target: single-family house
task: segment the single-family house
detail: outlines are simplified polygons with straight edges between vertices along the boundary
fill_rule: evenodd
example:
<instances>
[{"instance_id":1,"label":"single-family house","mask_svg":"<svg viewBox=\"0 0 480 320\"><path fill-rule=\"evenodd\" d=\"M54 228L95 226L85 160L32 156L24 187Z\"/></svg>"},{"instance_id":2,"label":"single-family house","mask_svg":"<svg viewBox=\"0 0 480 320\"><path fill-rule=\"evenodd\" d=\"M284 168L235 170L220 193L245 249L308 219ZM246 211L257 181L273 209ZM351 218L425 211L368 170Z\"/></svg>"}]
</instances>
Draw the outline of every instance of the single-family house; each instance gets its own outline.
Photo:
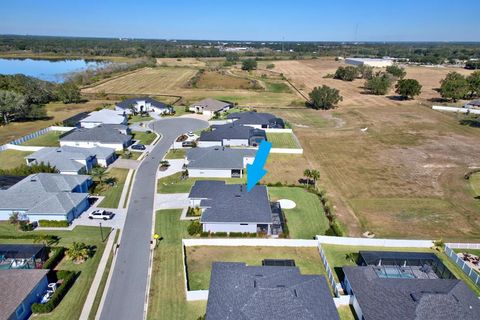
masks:
<instances>
[{"instance_id":1,"label":"single-family house","mask_svg":"<svg viewBox=\"0 0 480 320\"><path fill-rule=\"evenodd\" d=\"M97 165L105 167L114 161L116 157L115 150L112 148L99 147L85 148L66 146L61 147L45 147L25 157L26 161L28 165L44 163L53 166L62 174L85 174L89 173L93 166Z\"/></svg>"},{"instance_id":2,"label":"single-family house","mask_svg":"<svg viewBox=\"0 0 480 320\"><path fill-rule=\"evenodd\" d=\"M197 142L198 147L224 146L241 147L246 147L250 146L255 147L259 145L264 140L268 140L264 130L252 128L247 126L240 126L232 124L225 124L219 126L213 127L211 131L206 131L202 132Z\"/></svg>"},{"instance_id":3,"label":"single-family house","mask_svg":"<svg viewBox=\"0 0 480 320\"><path fill-rule=\"evenodd\" d=\"M11 269L7 270L0 270L0 319L17 320L25 320L29 318L31 314L31 306L35 303L40 302L42 295L46 292L48 285L47 275L50 270L42 269Z\"/></svg>"},{"instance_id":4,"label":"single-family house","mask_svg":"<svg viewBox=\"0 0 480 320\"><path fill-rule=\"evenodd\" d=\"M189 177L227 178L238 178L242 177L247 164L253 163L256 151L252 149L230 148L226 147L214 146L215 147L198 148L194 148L187 150L186 157L186 165Z\"/></svg>"},{"instance_id":5,"label":"single-family house","mask_svg":"<svg viewBox=\"0 0 480 320\"><path fill-rule=\"evenodd\" d=\"M70 222L79 216L89 207L88 195L88 189L92 182L91 177L84 175L65 175L53 173L39 173L30 175L6 190L0 190L0 220L8 220L11 214L15 212L19 213L22 220L38 221L43 219L48 220L66 220Z\"/></svg>"},{"instance_id":6,"label":"single-family house","mask_svg":"<svg viewBox=\"0 0 480 320\"><path fill-rule=\"evenodd\" d=\"M125 125L102 124L92 128L78 128L74 129L65 135L60 137L60 146L68 146L85 148L100 147L111 148L115 150L120 151L132 144L132 138L129 128Z\"/></svg>"},{"instance_id":7,"label":"single-family house","mask_svg":"<svg viewBox=\"0 0 480 320\"><path fill-rule=\"evenodd\" d=\"M126 125L127 125L128 119L126 113L123 111L114 110L106 109L100 109L102 110L92 112L86 117L79 121L80 127L88 128L92 128L102 124Z\"/></svg>"},{"instance_id":8,"label":"single-family house","mask_svg":"<svg viewBox=\"0 0 480 320\"><path fill-rule=\"evenodd\" d=\"M126 114L130 114L134 113L134 111L138 113L142 113L146 112L148 113L153 112L159 114L172 114L174 110L172 107L149 97L138 97L134 98L128 99L118 103L114 106L117 111L125 112Z\"/></svg>"},{"instance_id":9,"label":"single-family house","mask_svg":"<svg viewBox=\"0 0 480 320\"><path fill-rule=\"evenodd\" d=\"M347 266L343 267L344 278L343 283L345 290L351 297L351 302L358 319L373 320L389 319L394 320L415 320L462 319L467 320L480 319L480 301L464 282L453 278L450 273L433 254L425 253L414 253L402 252L397 255L393 252L386 254L379 251L368 255L367 261L371 259L372 263L365 263L361 266ZM366 254L361 252L361 256Z\"/></svg>"},{"instance_id":10,"label":"single-family house","mask_svg":"<svg viewBox=\"0 0 480 320\"><path fill-rule=\"evenodd\" d=\"M202 100L197 102L191 105L189 108L190 111L203 114L210 116L214 116L216 114L221 113L233 108L233 103L218 100L209 98Z\"/></svg>"},{"instance_id":11,"label":"single-family house","mask_svg":"<svg viewBox=\"0 0 480 320\"><path fill-rule=\"evenodd\" d=\"M229 114L227 117L228 120L233 122L236 125L249 126L255 128L272 128L281 129L285 128L285 124L283 119L279 118L272 114L268 113L253 112L240 112Z\"/></svg>"},{"instance_id":12,"label":"single-family house","mask_svg":"<svg viewBox=\"0 0 480 320\"><path fill-rule=\"evenodd\" d=\"M195 182L189 194L190 206L200 208L202 213L200 220L204 232L235 232L275 234L281 233L283 221L283 217L281 217L281 210L272 210L273 204L270 203L267 188L268 187L257 185L248 193L244 184L227 184L223 181L200 180Z\"/></svg>"},{"instance_id":13,"label":"single-family house","mask_svg":"<svg viewBox=\"0 0 480 320\"><path fill-rule=\"evenodd\" d=\"M320 275L301 275L299 268L294 266L248 266L244 263L232 262L213 262L212 267L206 314L206 320L222 320L226 319L233 320L263 320L267 319L286 320L338 320L339 316L328 286L325 277Z\"/></svg>"}]
</instances>

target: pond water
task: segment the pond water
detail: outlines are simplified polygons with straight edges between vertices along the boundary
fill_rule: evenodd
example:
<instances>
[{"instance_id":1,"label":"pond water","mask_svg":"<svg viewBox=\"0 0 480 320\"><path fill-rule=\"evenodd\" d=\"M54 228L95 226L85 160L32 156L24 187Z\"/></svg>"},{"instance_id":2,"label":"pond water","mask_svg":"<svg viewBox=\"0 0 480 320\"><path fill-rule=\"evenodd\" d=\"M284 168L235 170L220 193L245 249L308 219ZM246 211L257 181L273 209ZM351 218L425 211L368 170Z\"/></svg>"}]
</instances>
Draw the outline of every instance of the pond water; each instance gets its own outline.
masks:
<instances>
[{"instance_id":1,"label":"pond water","mask_svg":"<svg viewBox=\"0 0 480 320\"><path fill-rule=\"evenodd\" d=\"M73 60L47 60L25 59L8 59L0 58L0 74L23 74L29 76L35 77L40 79L59 83L63 82L68 74L85 70L91 68L95 69L111 63L106 61L95 61L79 59Z\"/></svg>"}]
</instances>

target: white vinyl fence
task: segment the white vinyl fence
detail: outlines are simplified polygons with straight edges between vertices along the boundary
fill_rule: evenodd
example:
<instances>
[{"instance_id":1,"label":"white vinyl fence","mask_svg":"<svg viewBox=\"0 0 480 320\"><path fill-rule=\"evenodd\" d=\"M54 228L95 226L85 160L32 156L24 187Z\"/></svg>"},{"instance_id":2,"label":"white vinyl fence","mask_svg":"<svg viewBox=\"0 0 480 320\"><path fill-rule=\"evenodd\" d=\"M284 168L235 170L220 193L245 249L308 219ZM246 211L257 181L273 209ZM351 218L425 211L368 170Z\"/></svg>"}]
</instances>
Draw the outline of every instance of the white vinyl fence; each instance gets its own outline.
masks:
<instances>
[{"instance_id":1,"label":"white vinyl fence","mask_svg":"<svg viewBox=\"0 0 480 320\"><path fill-rule=\"evenodd\" d=\"M336 297L340 297L340 294L338 289L339 285L335 280L333 272L329 265L328 261L324 252L323 248L319 244L318 248L323 265L327 273L328 279L329 282L334 292L335 296Z\"/></svg>"},{"instance_id":2,"label":"white vinyl fence","mask_svg":"<svg viewBox=\"0 0 480 320\"><path fill-rule=\"evenodd\" d=\"M455 243L457 244L446 244L444 249L445 253L449 258L452 261L476 284L474 285L480 286L480 274L478 273L472 268L463 260L458 256L456 252L452 250L452 248L467 249L480 249L480 244L461 244Z\"/></svg>"},{"instance_id":3,"label":"white vinyl fence","mask_svg":"<svg viewBox=\"0 0 480 320\"><path fill-rule=\"evenodd\" d=\"M317 235L316 238L321 244L349 245L354 246L375 246L390 247L425 248L429 248L434 245L432 240L409 240L387 239L365 238L345 237L341 237L327 236Z\"/></svg>"},{"instance_id":4,"label":"white vinyl fence","mask_svg":"<svg viewBox=\"0 0 480 320\"><path fill-rule=\"evenodd\" d=\"M3 151L9 149L14 149L11 147L8 146L10 145L19 145L27 141L38 137L47 133L51 131L58 131L67 132L75 128L73 127L65 127L55 126L52 126L45 128L30 134L17 139L10 142L4 145L0 146L0 151Z\"/></svg>"}]
</instances>

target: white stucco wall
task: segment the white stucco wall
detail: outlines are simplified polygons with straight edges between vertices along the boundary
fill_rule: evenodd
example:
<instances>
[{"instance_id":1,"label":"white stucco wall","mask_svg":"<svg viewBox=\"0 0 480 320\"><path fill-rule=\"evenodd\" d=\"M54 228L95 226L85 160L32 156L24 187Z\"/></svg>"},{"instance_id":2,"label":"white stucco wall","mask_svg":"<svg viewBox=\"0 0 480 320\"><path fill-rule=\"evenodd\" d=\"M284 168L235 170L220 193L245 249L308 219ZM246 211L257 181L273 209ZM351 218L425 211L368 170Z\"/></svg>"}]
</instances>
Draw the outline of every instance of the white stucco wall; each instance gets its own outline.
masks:
<instances>
[{"instance_id":1,"label":"white stucco wall","mask_svg":"<svg viewBox=\"0 0 480 320\"><path fill-rule=\"evenodd\" d=\"M96 127L101 124L103 123L99 122L84 122L80 121L80 126L84 128L92 128Z\"/></svg>"},{"instance_id":2,"label":"white stucco wall","mask_svg":"<svg viewBox=\"0 0 480 320\"><path fill-rule=\"evenodd\" d=\"M204 224L203 225L203 231L206 232L241 232L256 233L257 231L257 224L251 224L243 225L236 223L238 224L218 223L220 224L206 223Z\"/></svg>"},{"instance_id":3,"label":"white stucco wall","mask_svg":"<svg viewBox=\"0 0 480 320\"><path fill-rule=\"evenodd\" d=\"M197 147L205 147L218 146L222 146L222 142L220 141L197 141Z\"/></svg>"},{"instance_id":4,"label":"white stucco wall","mask_svg":"<svg viewBox=\"0 0 480 320\"><path fill-rule=\"evenodd\" d=\"M227 169L220 170L208 169L188 169L189 178L190 177L201 177L222 178L230 178L231 176L231 170Z\"/></svg>"}]
</instances>

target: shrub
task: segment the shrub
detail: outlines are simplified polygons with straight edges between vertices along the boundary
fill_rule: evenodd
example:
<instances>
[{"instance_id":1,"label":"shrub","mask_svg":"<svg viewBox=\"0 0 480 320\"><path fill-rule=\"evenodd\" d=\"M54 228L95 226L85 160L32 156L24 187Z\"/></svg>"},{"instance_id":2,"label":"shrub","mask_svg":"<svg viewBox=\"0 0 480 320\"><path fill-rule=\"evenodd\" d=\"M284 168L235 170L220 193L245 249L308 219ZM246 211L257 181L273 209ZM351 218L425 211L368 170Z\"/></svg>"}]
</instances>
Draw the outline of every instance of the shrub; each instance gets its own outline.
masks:
<instances>
[{"instance_id":1,"label":"shrub","mask_svg":"<svg viewBox=\"0 0 480 320\"><path fill-rule=\"evenodd\" d=\"M34 225L32 223L28 223L27 221L22 220L18 222L20 223L19 224L20 230L25 232L29 231L33 231L34 229Z\"/></svg>"},{"instance_id":2,"label":"shrub","mask_svg":"<svg viewBox=\"0 0 480 320\"><path fill-rule=\"evenodd\" d=\"M215 233L211 233L211 236L214 237L226 237L228 236L227 232L217 232Z\"/></svg>"},{"instance_id":3,"label":"shrub","mask_svg":"<svg viewBox=\"0 0 480 320\"><path fill-rule=\"evenodd\" d=\"M205 237L203 238L209 237L210 233L208 232L201 232L200 235L200 237Z\"/></svg>"},{"instance_id":4,"label":"shrub","mask_svg":"<svg viewBox=\"0 0 480 320\"><path fill-rule=\"evenodd\" d=\"M397 78L402 79L406 76L406 71L402 68L398 66L393 65L391 66L387 66L386 68L386 72Z\"/></svg>"},{"instance_id":5,"label":"shrub","mask_svg":"<svg viewBox=\"0 0 480 320\"><path fill-rule=\"evenodd\" d=\"M190 224L187 229L188 234L192 236L198 234L202 233L202 226L199 220L193 220Z\"/></svg>"},{"instance_id":6,"label":"shrub","mask_svg":"<svg viewBox=\"0 0 480 320\"><path fill-rule=\"evenodd\" d=\"M32 305L31 309L33 313L48 313L54 310L55 308L61 301L64 297L75 281L76 277L76 273L72 271L61 270L57 272L57 278L63 279L63 282L58 288L47 303L44 304L36 303Z\"/></svg>"},{"instance_id":7,"label":"shrub","mask_svg":"<svg viewBox=\"0 0 480 320\"><path fill-rule=\"evenodd\" d=\"M387 94L392 84L392 80L390 75L383 73L385 74L378 74L365 82L365 87L371 94L378 95L383 95Z\"/></svg>"},{"instance_id":8,"label":"shrub","mask_svg":"<svg viewBox=\"0 0 480 320\"><path fill-rule=\"evenodd\" d=\"M336 71L334 77L335 79L339 79L345 81L352 81L356 79L358 75L358 69L355 67L351 66L347 66L345 67L339 67Z\"/></svg>"},{"instance_id":9,"label":"shrub","mask_svg":"<svg viewBox=\"0 0 480 320\"><path fill-rule=\"evenodd\" d=\"M56 221L58 220L39 220L39 225L42 227L68 227L69 225L68 221L66 220L62 220Z\"/></svg>"},{"instance_id":10,"label":"shrub","mask_svg":"<svg viewBox=\"0 0 480 320\"><path fill-rule=\"evenodd\" d=\"M63 258L65 254L65 250L67 250L63 247L56 247L51 255L47 261L46 260L43 266L43 269L53 269Z\"/></svg>"},{"instance_id":11,"label":"shrub","mask_svg":"<svg viewBox=\"0 0 480 320\"><path fill-rule=\"evenodd\" d=\"M340 237L345 235L345 232L339 221L335 219L331 224L329 230L327 230L326 235L334 236L338 236Z\"/></svg>"},{"instance_id":12,"label":"shrub","mask_svg":"<svg viewBox=\"0 0 480 320\"><path fill-rule=\"evenodd\" d=\"M309 103L312 108L317 109L322 109L326 110L331 109L341 101L344 100L340 94L339 90L324 85L320 87L315 87L309 94L310 101Z\"/></svg>"}]
</instances>

